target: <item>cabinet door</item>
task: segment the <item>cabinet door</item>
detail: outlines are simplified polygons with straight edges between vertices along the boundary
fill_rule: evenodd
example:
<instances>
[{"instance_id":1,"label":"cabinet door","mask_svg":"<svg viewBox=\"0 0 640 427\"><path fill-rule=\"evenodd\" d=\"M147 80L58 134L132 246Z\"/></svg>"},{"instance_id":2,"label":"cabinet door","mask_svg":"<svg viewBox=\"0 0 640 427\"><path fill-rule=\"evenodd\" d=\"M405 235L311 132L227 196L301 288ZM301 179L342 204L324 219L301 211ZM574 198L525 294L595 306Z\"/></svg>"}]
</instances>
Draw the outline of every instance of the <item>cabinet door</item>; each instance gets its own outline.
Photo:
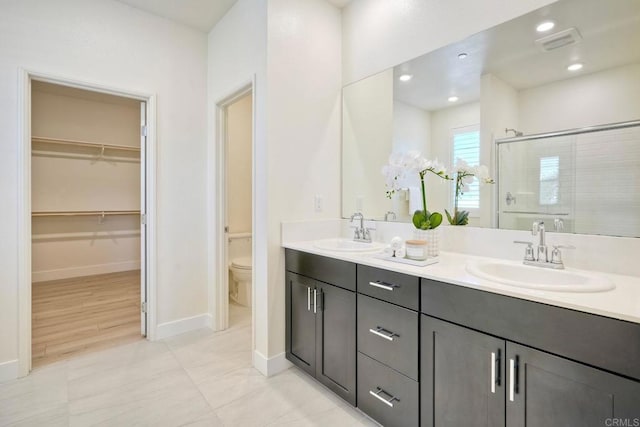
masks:
<instances>
[{"instance_id":1,"label":"cabinet door","mask_svg":"<svg viewBox=\"0 0 640 427\"><path fill-rule=\"evenodd\" d=\"M315 323L315 315L313 309L313 291L317 286L317 282L311 279L288 272L286 276L286 358L311 375L315 375L316 330Z\"/></svg>"},{"instance_id":2,"label":"cabinet door","mask_svg":"<svg viewBox=\"0 0 640 427\"><path fill-rule=\"evenodd\" d=\"M421 314L421 425L437 427L479 426L496 427L505 425L504 409L505 401L504 365L505 341Z\"/></svg>"},{"instance_id":3,"label":"cabinet door","mask_svg":"<svg viewBox=\"0 0 640 427\"><path fill-rule=\"evenodd\" d=\"M351 404L355 406L356 396L356 293L326 284L320 284L316 296L316 334L317 338L316 347L316 378L326 386Z\"/></svg>"},{"instance_id":4,"label":"cabinet door","mask_svg":"<svg viewBox=\"0 0 640 427\"><path fill-rule=\"evenodd\" d=\"M640 383L578 363L523 346L507 342L507 426L547 427L586 426L640 425Z\"/></svg>"}]
</instances>

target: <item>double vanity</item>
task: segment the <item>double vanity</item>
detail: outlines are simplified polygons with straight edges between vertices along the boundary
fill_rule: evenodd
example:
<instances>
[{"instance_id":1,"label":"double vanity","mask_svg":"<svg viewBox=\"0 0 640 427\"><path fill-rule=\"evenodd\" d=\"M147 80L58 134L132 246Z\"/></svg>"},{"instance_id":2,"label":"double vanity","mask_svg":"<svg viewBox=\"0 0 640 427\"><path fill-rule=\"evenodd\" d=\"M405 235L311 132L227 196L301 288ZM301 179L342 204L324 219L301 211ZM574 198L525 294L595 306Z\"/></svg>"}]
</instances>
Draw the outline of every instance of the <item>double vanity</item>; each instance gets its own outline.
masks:
<instances>
[{"instance_id":1,"label":"double vanity","mask_svg":"<svg viewBox=\"0 0 640 427\"><path fill-rule=\"evenodd\" d=\"M337 239L286 243L286 358L345 400L384 426L589 426L640 425L640 399L640 278L574 270L556 271L496 259L442 251L437 264L419 267L377 259L378 247Z\"/></svg>"}]
</instances>

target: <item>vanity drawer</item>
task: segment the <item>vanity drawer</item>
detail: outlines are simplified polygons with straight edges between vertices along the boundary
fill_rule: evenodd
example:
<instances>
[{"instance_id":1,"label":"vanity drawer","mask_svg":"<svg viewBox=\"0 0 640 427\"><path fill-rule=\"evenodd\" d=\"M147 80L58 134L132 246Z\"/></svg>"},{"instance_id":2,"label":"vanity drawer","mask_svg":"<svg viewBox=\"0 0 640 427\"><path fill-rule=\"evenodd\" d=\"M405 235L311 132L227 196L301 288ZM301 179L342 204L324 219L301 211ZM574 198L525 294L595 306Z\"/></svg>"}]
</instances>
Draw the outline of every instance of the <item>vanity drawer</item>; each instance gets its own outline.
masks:
<instances>
[{"instance_id":1,"label":"vanity drawer","mask_svg":"<svg viewBox=\"0 0 640 427\"><path fill-rule=\"evenodd\" d=\"M285 249L285 254L286 270L349 290L356 291L356 264L327 257L316 255L289 249Z\"/></svg>"},{"instance_id":2,"label":"vanity drawer","mask_svg":"<svg viewBox=\"0 0 640 427\"><path fill-rule=\"evenodd\" d=\"M384 426L392 426L396 427L409 426L413 427L418 425L419 419L419 383L403 375L367 356L358 352L357 407Z\"/></svg>"},{"instance_id":3,"label":"vanity drawer","mask_svg":"<svg viewBox=\"0 0 640 427\"><path fill-rule=\"evenodd\" d=\"M417 311L419 308L419 293L420 289L418 277L408 275L362 265L357 265L357 291L361 293Z\"/></svg>"},{"instance_id":4,"label":"vanity drawer","mask_svg":"<svg viewBox=\"0 0 640 427\"><path fill-rule=\"evenodd\" d=\"M358 334L357 345L358 351L363 353L417 381L418 377L418 343L419 339L418 328L419 318L416 312L362 295L357 295L357 324Z\"/></svg>"}]
</instances>

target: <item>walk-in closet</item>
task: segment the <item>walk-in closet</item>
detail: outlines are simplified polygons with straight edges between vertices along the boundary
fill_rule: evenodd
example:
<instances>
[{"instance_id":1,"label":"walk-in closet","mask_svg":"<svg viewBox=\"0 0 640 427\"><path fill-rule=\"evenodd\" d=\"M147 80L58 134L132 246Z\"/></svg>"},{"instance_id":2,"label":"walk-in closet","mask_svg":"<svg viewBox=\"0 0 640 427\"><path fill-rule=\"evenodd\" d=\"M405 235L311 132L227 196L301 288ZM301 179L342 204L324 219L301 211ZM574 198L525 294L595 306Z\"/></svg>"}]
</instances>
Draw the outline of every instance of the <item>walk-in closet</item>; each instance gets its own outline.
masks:
<instances>
[{"instance_id":1,"label":"walk-in closet","mask_svg":"<svg viewBox=\"0 0 640 427\"><path fill-rule=\"evenodd\" d=\"M141 339L144 332L144 319L141 315L143 256L144 235L141 231L141 209L144 193L141 178L144 165L143 137L141 131L145 111L144 104L138 100L33 80L31 95L31 124L32 146L31 169L32 241L32 366L36 367L97 349Z\"/></svg>"}]
</instances>

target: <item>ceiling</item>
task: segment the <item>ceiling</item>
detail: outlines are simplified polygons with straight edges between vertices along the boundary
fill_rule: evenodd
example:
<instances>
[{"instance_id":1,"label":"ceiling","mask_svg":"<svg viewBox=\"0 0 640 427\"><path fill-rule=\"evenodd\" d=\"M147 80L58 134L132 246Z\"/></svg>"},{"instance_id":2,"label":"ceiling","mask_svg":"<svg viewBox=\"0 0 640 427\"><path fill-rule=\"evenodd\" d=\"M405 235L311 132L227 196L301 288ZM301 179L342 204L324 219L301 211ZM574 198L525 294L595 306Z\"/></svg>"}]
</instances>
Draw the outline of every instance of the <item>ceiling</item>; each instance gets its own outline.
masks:
<instances>
[{"instance_id":1,"label":"ceiling","mask_svg":"<svg viewBox=\"0 0 640 427\"><path fill-rule=\"evenodd\" d=\"M459 104L480 100L480 76L491 73L518 90L530 88L622 65L640 62L640 50L637 45L640 38L640 0L561 0L550 5L522 16L398 66L394 70L394 97L403 102L430 111L453 106L447 100L449 96L457 95ZM535 43L536 39L565 30L575 26L583 38L580 42L545 52ZM535 28L542 20L553 20L557 26L548 33L537 33ZM567 72L567 66L574 62L584 62L584 68L576 74ZM398 77L405 73L412 74L413 78L407 82L399 82ZM464 59L458 59L458 54L463 52L469 55Z\"/></svg>"},{"instance_id":2,"label":"ceiling","mask_svg":"<svg viewBox=\"0 0 640 427\"><path fill-rule=\"evenodd\" d=\"M208 33L233 5L238 0L118 0L121 2L150 13L164 17L168 19L196 29Z\"/></svg>"},{"instance_id":3,"label":"ceiling","mask_svg":"<svg viewBox=\"0 0 640 427\"><path fill-rule=\"evenodd\" d=\"M216 24L236 2L238 0L118 0L118 1L147 12L164 17L168 19L204 32L209 32ZM326 0L330 3L339 8L343 8L353 0Z\"/></svg>"}]
</instances>

